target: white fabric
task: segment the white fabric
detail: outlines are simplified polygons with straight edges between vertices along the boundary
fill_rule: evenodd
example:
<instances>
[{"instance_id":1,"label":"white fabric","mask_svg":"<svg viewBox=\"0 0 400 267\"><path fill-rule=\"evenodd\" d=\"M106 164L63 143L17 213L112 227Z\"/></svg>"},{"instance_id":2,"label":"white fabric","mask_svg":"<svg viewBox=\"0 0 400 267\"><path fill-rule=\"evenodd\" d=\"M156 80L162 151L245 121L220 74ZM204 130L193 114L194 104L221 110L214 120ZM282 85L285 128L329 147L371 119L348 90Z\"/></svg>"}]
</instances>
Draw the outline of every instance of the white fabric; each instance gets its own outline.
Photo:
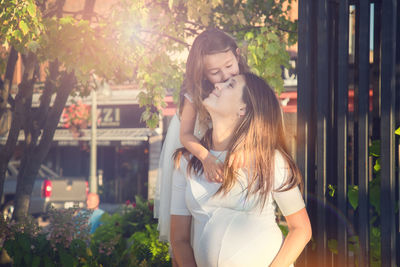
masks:
<instances>
[{"instance_id":1,"label":"white fabric","mask_svg":"<svg viewBox=\"0 0 400 267\"><path fill-rule=\"evenodd\" d=\"M197 266L202 267L237 267L241 266L264 267L269 265L279 251L283 241L283 236L275 219L275 201L286 216L301 210L305 205L298 187L289 190L285 192L278 192L270 193L263 209L257 194L246 199L247 177L243 171L239 169L238 180L229 193L225 195L221 194L215 195L221 184L208 182L203 175L199 176L186 177L187 161L182 157L180 169L174 171L171 206L171 214L178 215L191 215L193 224L192 244ZM279 153L275 154L275 166L274 189L278 189L285 182L287 173L285 161ZM221 152L210 151L216 156Z\"/></svg>"},{"instance_id":2,"label":"white fabric","mask_svg":"<svg viewBox=\"0 0 400 267\"><path fill-rule=\"evenodd\" d=\"M169 241L170 223L170 208L171 194L172 176L174 169L174 165L172 156L176 149L182 146L179 140L179 136L180 122L177 115L174 115L170 122L165 140L162 149L160 157L158 173L154 203L154 217L158 219L158 223L159 239L163 241Z\"/></svg>"},{"instance_id":3,"label":"white fabric","mask_svg":"<svg viewBox=\"0 0 400 267\"><path fill-rule=\"evenodd\" d=\"M180 121L176 113L171 120L168 128L166 138L165 138L160 156L154 203L154 218L158 219L159 240L169 242L170 222L170 206L171 196L172 176L174 168L173 154L178 148L182 147L180 140ZM207 129L199 123L198 117L195 124L194 135L200 140ZM187 92L183 95L193 104L192 98Z\"/></svg>"},{"instance_id":4,"label":"white fabric","mask_svg":"<svg viewBox=\"0 0 400 267\"><path fill-rule=\"evenodd\" d=\"M156 190L154 200L154 218L158 218L158 223L159 239L162 241L169 241L170 229L170 209L171 195L172 177L174 169L173 153L179 148L183 146L180 141L180 121L176 113L170 122L164 142L161 151L156 186ZM195 135L199 140L204 134L206 129L201 129L200 123L196 119L195 130Z\"/></svg>"},{"instance_id":5,"label":"white fabric","mask_svg":"<svg viewBox=\"0 0 400 267\"><path fill-rule=\"evenodd\" d=\"M194 103L194 102L190 94L189 93L185 93L184 96L187 100L188 99L189 102Z\"/></svg>"}]
</instances>

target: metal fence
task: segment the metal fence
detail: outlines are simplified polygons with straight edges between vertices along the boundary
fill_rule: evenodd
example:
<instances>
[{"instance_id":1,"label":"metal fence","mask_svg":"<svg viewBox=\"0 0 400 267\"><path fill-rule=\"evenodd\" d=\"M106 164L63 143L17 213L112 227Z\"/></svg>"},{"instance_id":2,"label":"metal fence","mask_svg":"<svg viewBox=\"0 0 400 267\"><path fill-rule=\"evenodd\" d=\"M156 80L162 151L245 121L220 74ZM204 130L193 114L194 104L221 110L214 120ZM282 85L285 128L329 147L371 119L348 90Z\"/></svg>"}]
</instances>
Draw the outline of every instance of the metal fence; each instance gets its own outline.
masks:
<instances>
[{"instance_id":1,"label":"metal fence","mask_svg":"<svg viewBox=\"0 0 400 267\"><path fill-rule=\"evenodd\" d=\"M399 136L395 135L395 131L400 125L400 4L397 0L377 1L360 0L356 1L342 0L299 0L298 96L297 161L305 179L305 197L313 228L313 239L299 260L296 266L400 266L399 255Z\"/></svg>"}]
</instances>

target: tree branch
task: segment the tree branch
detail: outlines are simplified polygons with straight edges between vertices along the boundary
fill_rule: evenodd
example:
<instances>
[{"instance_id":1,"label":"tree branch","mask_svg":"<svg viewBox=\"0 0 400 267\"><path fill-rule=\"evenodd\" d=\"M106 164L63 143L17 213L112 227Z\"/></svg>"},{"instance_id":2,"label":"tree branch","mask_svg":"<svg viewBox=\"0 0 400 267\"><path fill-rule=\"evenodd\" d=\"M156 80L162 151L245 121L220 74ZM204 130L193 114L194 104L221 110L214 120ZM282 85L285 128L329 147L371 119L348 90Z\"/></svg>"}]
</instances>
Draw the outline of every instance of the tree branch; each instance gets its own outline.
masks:
<instances>
[{"instance_id":1,"label":"tree branch","mask_svg":"<svg viewBox=\"0 0 400 267\"><path fill-rule=\"evenodd\" d=\"M69 96L73 89L76 84L76 79L73 73L64 73L61 79L61 85L57 93L54 103L45 123L42 136L39 144L35 150L35 154L40 158L44 158L50 148L53 138L63 110L65 106Z\"/></svg>"},{"instance_id":2,"label":"tree branch","mask_svg":"<svg viewBox=\"0 0 400 267\"><path fill-rule=\"evenodd\" d=\"M5 76L4 80L0 84L0 119L4 113L7 109L7 103L9 102L12 108L13 108L14 101L13 101L9 99L13 99L11 95L10 96L10 92L12 85L16 63L18 59L18 52L12 47L8 58Z\"/></svg>"},{"instance_id":3,"label":"tree branch","mask_svg":"<svg viewBox=\"0 0 400 267\"><path fill-rule=\"evenodd\" d=\"M142 32L144 32L158 35L162 37L168 38L175 41L176 42L181 44L188 48L189 47L191 46L187 43L175 37L171 36L167 34L162 33L154 31L146 30L142 30Z\"/></svg>"}]
</instances>

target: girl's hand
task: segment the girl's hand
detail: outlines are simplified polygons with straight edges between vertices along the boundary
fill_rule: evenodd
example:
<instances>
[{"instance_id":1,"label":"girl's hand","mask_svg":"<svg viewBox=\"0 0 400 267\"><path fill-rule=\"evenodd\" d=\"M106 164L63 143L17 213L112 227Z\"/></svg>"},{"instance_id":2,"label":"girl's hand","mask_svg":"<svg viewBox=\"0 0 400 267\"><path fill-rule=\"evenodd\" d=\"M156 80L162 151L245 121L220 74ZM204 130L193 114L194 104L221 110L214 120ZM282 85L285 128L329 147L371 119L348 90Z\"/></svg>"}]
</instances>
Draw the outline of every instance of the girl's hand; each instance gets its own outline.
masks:
<instances>
[{"instance_id":1,"label":"girl's hand","mask_svg":"<svg viewBox=\"0 0 400 267\"><path fill-rule=\"evenodd\" d=\"M208 181L213 182L221 183L223 181L222 176L223 178L223 162L210 153L208 153L207 156L204 161L202 161L204 173L205 176Z\"/></svg>"},{"instance_id":2,"label":"girl's hand","mask_svg":"<svg viewBox=\"0 0 400 267\"><path fill-rule=\"evenodd\" d=\"M228 167L232 167L233 170L236 170L244 167L245 164L247 159L246 158L246 154L241 150L238 151L230 155L230 158L228 163Z\"/></svg>"}]
</instances>

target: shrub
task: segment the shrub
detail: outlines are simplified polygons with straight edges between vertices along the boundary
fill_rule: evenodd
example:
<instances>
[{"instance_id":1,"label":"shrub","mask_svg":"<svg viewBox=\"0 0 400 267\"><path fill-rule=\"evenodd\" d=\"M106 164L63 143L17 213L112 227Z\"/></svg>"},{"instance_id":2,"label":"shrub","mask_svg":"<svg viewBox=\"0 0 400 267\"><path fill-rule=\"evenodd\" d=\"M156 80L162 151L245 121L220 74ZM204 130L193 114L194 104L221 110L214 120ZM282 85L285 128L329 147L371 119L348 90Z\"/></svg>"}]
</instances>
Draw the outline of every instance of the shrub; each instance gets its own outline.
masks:
<instances>
[{"instance_id":1,"label":"shrub","mask_svg":"<svg viewBox=\"0 0 400 267\"><path fill-rule=\"evenodd\" d=\"M158 239L157 222L153 217L152 202L148 202L137 196L135 203L126 202L125 206L112 215L105 214L101 219L102 224L93 235L91 248L99 263L105 266L171 266L167 243L160 242ZM99 254L101 249L106 250L107 257ZM113 251L110 247L114 247Z\"/></svg>"},{"instance_id":2,"label":"shrub","mask_svg":"<svg viewBox=\"0 0 400 267\"><path fill-rule=\"evenodd\" d=\"M5 249L13 261L13 266L84 266L90 267L105 266L109 267L118 266L158 266L163 267L171 266L168 244L158 241L157 221L153 218L152 203L137 197L135 203L128 203L117 212L113 214L104 213L101 219L102 224L98 227L93 235L89 235L90 229L87 222L91 212L76 209L58 210L50 210L49 215L50 225L44 229L38 226L31 216L19 223L7 221L0 217L0 250Z\"/></svg>"},{"instance_id":3,"label":"shrub","mask_svg":"<svg viewBox=\"0 0 400 267\"><path fill-rule=\"evenodd\" d=\"M80 216L73 216L78 211L74 209L67 210L53 210L49 212L50 225L46 230L39 227L32 217L27 217L20 222L15 222L1 219L1 242L4 248L13 261L13 266L87 266L98 266L90 251L87 246L89 233L88 234L87 219L90 213Z\"/></svg>"}]
</instances>

